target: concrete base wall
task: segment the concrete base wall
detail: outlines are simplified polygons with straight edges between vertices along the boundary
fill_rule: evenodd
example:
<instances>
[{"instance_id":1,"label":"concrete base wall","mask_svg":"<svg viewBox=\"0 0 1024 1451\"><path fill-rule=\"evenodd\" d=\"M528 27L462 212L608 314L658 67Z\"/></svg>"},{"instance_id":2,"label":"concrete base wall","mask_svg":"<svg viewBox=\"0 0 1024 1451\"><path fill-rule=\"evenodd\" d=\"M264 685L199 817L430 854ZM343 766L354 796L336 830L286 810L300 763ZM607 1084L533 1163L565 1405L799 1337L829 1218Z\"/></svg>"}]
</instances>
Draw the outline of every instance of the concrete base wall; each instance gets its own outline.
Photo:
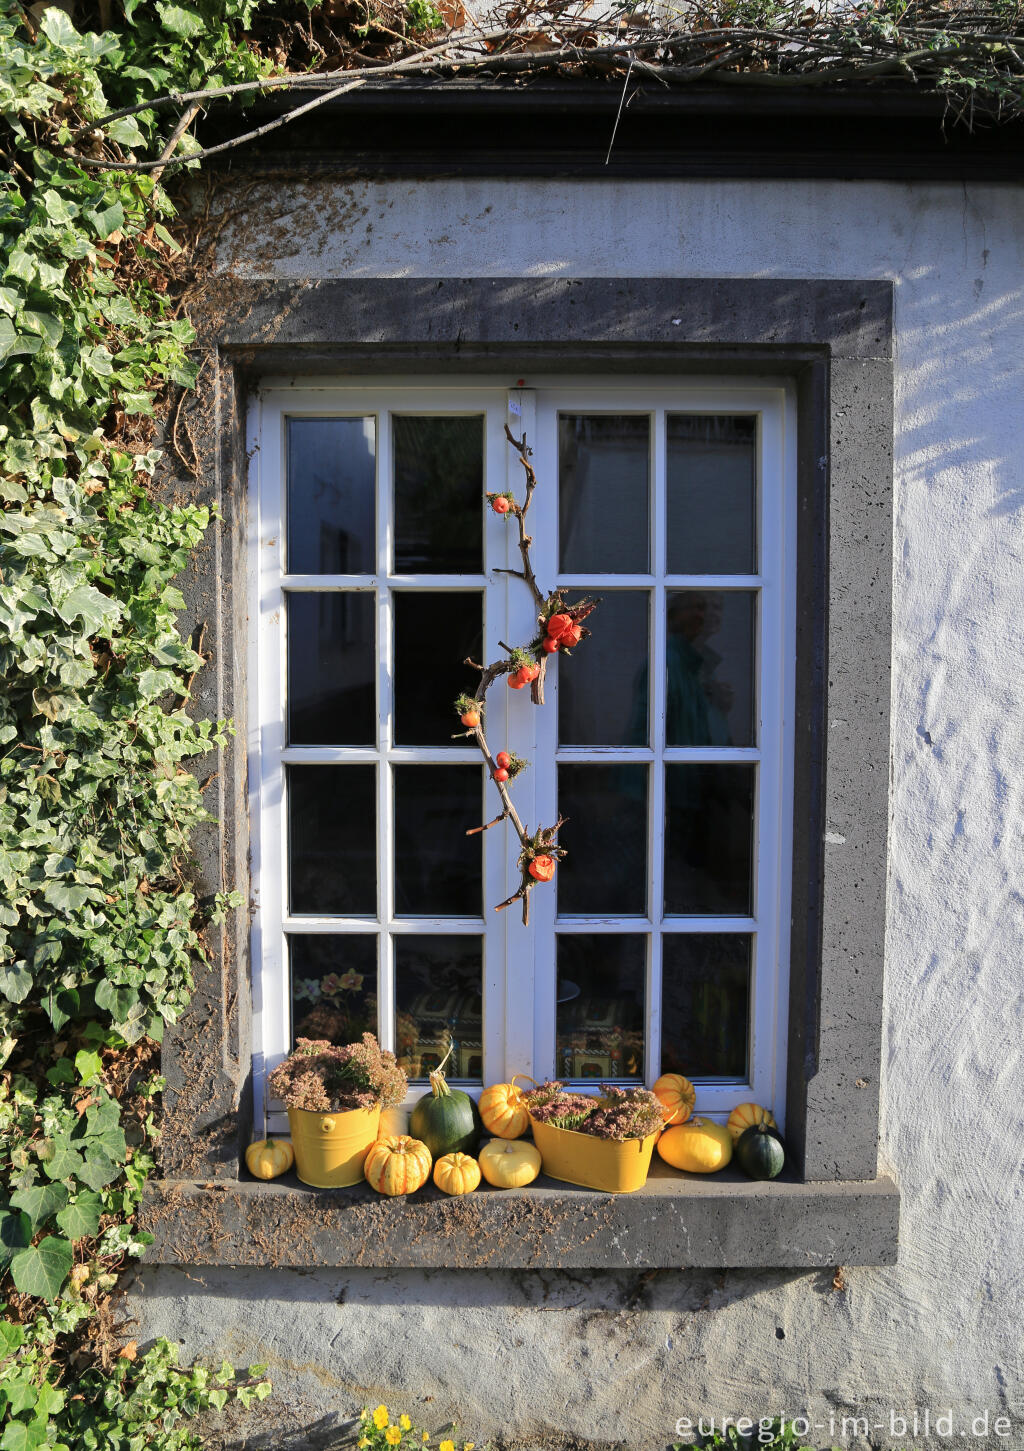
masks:
<instances>
[{"instance_id":1,"label":"concrete base wall","mask_svg":"<svg viewBox=\"0 0 1024 1451\"><path fill-rule=\"evenodd\" d=\"M903 1191L900 1263L891 1269L849 1271L842 1291L827 1273L660 1271L647 1276L613 1273L141 1270L129 1300L142 1338L165 1333L183 1341L188 1354L268 1361L278 1391L252 1424L266 1445L316 1445L361 1405L383 1399L431 1428L453 1416L476 1442L500 1433L517 1446L619 1445L650 1451L674 1441L676 1417L812 1411L814 1444L851 1443L840 1413L867 1415L874 1445L933 1444L889 1429L889 1416L953 1410L955 1440L975 1445L987 1410L991 1444L1024 1446L1019 1310L1023 1276L1019 1047L1024 1031L1020 960L1024 657L1024 307L1024 193L1009 186L801 182L556 183L475 181L260 187L246 199L247 229L226 234L222 264L246 277L438 276L717 276L893 279L896 285L896 420L891 814L881 1158ZM1001 1415L1012 1420L1008 1436L992 1434ZM238 1445L251 1433L239 1425L227 1438Z\"/></svg>"}]
</instances>

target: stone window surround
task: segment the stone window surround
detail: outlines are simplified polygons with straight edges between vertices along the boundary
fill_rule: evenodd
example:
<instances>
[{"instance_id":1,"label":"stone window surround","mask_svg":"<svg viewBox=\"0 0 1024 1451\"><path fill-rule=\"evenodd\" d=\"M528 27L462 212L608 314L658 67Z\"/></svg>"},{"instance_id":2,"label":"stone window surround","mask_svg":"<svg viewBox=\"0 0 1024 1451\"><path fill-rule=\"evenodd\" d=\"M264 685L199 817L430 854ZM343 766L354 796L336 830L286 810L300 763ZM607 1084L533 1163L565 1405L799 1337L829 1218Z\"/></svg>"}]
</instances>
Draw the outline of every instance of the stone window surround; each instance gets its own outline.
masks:
<instances>
[{"instance_id":1,"label":"stone window surround","mask_svg":"<svg viewBox=\"0 0 1024 1451\"><path fill-rule=\"evenodd\" d=\"M224 278L211 283L204 304L208 363L186 417L199 454L199 493L221 516L186 579L186 628L204 629L211 665L197 680L197 711L236 721L237 734L215 765L207 803L222 825L206 828L197 844L195 870L204 896L235 887L248 899L246 716L246 393L263 376L560 372L773 375L791 380L797 398L798 474L796 757L786 1142L800 1182L753 1184L730 1171L696 1183L655 1171L645 1192L615 1198L554 1185L446 1200L383 1201L366 1189L331 1195L287 1183L255 1184L240 1167L251 1120L247 912L236 912L209 938L214 968L200 975L191 1008L166 1038L162 1178L148 1189L142 1223L155 1237L149 1261L198 1264L598 1267L883 1264L895 1260L899 1199L892 1180L877 1177L888 805L893 403L893 288L889 282L752 279L364 279L277 283Z\"/></svg>"}]
</instances>

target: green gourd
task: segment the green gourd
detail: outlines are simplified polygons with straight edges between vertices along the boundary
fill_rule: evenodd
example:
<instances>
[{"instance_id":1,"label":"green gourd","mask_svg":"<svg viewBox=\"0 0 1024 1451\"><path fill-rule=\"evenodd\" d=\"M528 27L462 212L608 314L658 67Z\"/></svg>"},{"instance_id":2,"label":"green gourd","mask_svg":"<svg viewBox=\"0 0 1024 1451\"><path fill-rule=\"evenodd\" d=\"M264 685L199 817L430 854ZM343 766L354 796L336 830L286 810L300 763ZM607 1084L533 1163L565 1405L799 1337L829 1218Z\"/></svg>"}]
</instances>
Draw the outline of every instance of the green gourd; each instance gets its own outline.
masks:
<instances>
[{"instance_id":1,"label":"green gourd","mask_svg":"<svg viewBox=\"0 0 1024 1451\"><path fill-rule=\"evenodd\" d=\"M447 1056L440 1066L429 1074L430 1091L420 1098L411 1111L409 1122L409 1134L427 1144L434 1161L452 1152L473 1152L482 1131L482 1125L476 1104L470 1096L461 1090L449 1088L443 1072Z\"/></svg>"},{"instance_id":2,"label":"green gourd","mask_svg":"<svg viewBox=\"0 0 1024 1451\"><path fill-rule=\"evenodd\" d=\"M747 1128L740 1136L735 1147L734 1157L739 1166L748 1177L757 1180L773 1179L780 1173L785 1161L784 1145L776 1130L767 1123L763 1122Z\"/></svg>"}]
</instances>

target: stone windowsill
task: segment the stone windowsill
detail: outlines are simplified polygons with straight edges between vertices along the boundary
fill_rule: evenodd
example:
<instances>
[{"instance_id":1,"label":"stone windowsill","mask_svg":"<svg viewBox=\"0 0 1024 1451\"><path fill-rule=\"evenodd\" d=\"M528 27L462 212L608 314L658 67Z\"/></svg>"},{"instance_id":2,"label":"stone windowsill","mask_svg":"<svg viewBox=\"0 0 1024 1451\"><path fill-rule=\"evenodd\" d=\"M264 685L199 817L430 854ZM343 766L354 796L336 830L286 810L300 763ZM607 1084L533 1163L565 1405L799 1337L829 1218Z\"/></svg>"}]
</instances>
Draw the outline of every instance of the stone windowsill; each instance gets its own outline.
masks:
<instances>
[{"instance_id":1,"label":"stone windowsill","mask_svg":"<svg viewBox=\"0 0 1024 1451\"><path fill-rule=\"evenodd\" d=\"M384 1199L364 1185L342 1190L310 1190L290 1174L274 1182L161 1180L148 1185L140 1221L155 1238L145 1257L149 1263L289 1267L609 1269L774 1267L807 1269L843 1265L888 1265L896 1262L900 1194L892 1180L804 1183L786 1177L767 1183L748 1181L732 1168L708 1178L679 1174L655 1162L645 1188L632 1194L614 1195L570 1187L543 1176L525 1190L493 1190L486 1186L463 1198L449 1198L429 1184L411 1199Z\"/></svg>"}]
</instances>

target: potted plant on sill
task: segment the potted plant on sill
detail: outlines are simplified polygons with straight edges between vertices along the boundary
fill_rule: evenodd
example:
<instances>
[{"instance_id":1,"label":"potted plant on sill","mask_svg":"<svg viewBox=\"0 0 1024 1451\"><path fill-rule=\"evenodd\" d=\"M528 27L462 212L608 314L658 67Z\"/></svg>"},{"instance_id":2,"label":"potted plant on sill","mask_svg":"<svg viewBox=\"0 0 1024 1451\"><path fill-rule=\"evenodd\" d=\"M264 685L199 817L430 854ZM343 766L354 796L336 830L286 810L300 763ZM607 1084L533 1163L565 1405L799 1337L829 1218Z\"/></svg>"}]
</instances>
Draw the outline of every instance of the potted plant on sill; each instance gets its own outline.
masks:
<instances>
[{"instance_id":1,"label":"potted plant on sill","mask_svg":"<svg viewBox=\"0 0 1024 1451\"><path fill-rule=\"evenodd\" d=\"M407 1079L392 1053L381 1049L373 1034L363 1033L361 1041L339 1046L324 1040L297 1039L294 1052L267 1076L269 1094L286 1103L299 1180L314 1187L329 1188L350 1186L362 1181L364 1160L379 1134L382 1109L401 1103L407 1092Z\"/></svg>"},{"instance_id":2,"label":"potted plant on sill","mask_svg":"<svg viewBox=\"0 0 1024 1451\"><path fill-rule=\"evenodd\" d=\"M566 1091L560 1082L549 1081L524 1094L536 1145L542 1157L542 1171L549 1176L573 1184L609 1192L630 1192L642 1187L646 1181L652 1154L664 1122L660 1105L651 1091L641 1088L621 1088L601 1083L601 1096Z\"/></svg>"}]
</instances>

